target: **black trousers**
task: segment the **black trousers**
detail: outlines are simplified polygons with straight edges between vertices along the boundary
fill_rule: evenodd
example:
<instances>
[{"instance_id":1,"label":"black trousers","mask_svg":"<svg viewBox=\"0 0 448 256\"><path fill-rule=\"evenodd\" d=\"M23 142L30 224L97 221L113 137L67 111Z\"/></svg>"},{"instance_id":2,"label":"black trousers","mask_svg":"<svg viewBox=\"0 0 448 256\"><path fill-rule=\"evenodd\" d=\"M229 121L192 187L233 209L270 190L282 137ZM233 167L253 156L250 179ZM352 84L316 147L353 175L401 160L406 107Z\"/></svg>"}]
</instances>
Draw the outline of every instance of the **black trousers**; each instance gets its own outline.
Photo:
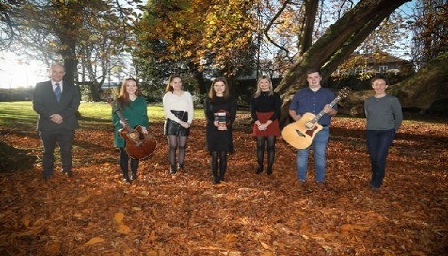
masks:
<instances>
[{"instance_id":1,"label":"black trousers","mask_svg":"<svg viewBox=\"0 0 448 256\"><path fill-rule=\"evenodd\" d=\"M39 133L43 146L43 172L46 177L53 175L55 165L54 162L55 161L54 152L57 145L58 145L60 150L62 171L67 172L72 171L72 146L74 138L74 130L64 130L51 131L47 131L41 130Z\"/></svg>"}]
</instances>

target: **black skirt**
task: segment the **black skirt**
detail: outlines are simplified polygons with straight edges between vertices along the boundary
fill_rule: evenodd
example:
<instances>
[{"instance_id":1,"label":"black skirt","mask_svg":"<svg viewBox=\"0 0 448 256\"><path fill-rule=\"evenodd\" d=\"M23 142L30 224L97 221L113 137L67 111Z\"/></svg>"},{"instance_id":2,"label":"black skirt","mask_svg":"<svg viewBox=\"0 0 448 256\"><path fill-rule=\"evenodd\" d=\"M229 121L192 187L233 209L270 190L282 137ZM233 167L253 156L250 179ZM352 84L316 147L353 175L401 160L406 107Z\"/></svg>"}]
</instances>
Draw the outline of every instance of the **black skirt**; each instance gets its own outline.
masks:
<instances>
[{"instance_id":1,"label":"black skirt","mask_svg":"<svg viewBox=\"0 0 448 256\"><path fill-rule=\"evenodd\" d=\"M165 121L164 129L164 133L167 137L169 135L184 136L188 136L189 134L189 128L185 128L178 123L168 118ZM181 120L185 122L189 121L188 120L188 113L184 111L177 111L171 110L171 114L172 113Z\"/></svg>"}]
</instances>

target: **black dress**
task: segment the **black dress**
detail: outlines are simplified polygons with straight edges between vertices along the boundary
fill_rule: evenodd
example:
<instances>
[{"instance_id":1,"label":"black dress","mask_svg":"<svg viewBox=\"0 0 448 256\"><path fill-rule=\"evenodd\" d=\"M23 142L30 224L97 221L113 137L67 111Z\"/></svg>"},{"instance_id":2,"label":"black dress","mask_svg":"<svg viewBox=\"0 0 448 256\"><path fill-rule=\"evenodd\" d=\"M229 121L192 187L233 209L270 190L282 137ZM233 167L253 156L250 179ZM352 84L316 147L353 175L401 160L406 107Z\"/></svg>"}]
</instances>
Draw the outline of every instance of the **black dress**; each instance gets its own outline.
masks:
<instances>
[{"instance_id":1,"label":"black dress","mask_svg":"<svg viewBox=\"0 0 448 256\"><path fill-rule=\"evenodd\" d=\"M206 130L206 135L207 151L226 151L232 153L234 150L232 132L232 125L235 120L236 114L236 101L232 98L216 97L214 100L209 98L205 98L204 110L207 121ZM227 124L227 130L222 131L217 129L213 122L218 118L222 118L225 114L225 121ZM217 113L223 113L218 117Z\"/></svg>"}]
</instances>

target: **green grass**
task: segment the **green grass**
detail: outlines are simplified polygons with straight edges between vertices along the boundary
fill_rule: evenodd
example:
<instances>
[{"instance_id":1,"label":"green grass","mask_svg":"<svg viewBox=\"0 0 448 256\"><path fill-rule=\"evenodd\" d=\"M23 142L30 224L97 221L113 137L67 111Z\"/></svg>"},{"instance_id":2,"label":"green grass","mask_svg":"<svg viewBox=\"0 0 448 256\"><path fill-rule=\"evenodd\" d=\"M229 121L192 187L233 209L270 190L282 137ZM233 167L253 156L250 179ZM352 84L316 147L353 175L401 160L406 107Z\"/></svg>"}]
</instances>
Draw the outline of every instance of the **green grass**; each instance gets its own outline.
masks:
<instances>
[{"instance_id":1,"label":"green grass","mask_svg":"<svg viewBox=\"0 0 448 256\"><path fill-rule=\"evenodd\" d=\"M37 119L37 115L32 108L32 102L0 102L0 126L6 126L18 128L22 126L26 126L27 128L31 126L35 126Z\"/></svg>"},{"instance_id":2,"label":"green grass","mask_svg":"<svg viewBox=\"0 0 448 256\"><path fill-rule=\"evenodd\" d=\"M32 102L28 101L21 101L19 102L0 102L0 126L4 126L20 128L21 126L25 126L27 128L36 125L37 115L32 108ZM93 126L96 123L111 123L111 108L110 104L102 102L81 102L79 109L81 123L82 121L91 122ZM162 122L164 119L164 114L162 104L156 104L154 105L148 105L148 114L151 122ZM195 119L203 119L204 117L203 109L195 109L195 114L194 112Z\"/></svg>"},{"instance_id":3,"label":"green grass","mask_svg":"<svg viewBox=\"0 0 448 256\"><path fill-rule=\"evenodd\" d=\"M17 101L15 102L0 102L0 127L10 127L22 130L36 127L37 115L32 108L32 101ZM103 102L82 102L79 107L80 119L82 126L94 126L100 124L111 124L111 108L110 104ZM447 118L436 117L421 115L415 115L405 114L406 123L416 123L420 122L441 123L445 123ZM152 104L148 106L148 114L151 122L164 122L164 114L162 104ZM194 118L198 120L204 119L204 113L202 108L195 109ZM355 118L357 117L338 115L338 118ZM239 111L239 113L247 113L247 111Z\"/></svg>"}]
</instances>

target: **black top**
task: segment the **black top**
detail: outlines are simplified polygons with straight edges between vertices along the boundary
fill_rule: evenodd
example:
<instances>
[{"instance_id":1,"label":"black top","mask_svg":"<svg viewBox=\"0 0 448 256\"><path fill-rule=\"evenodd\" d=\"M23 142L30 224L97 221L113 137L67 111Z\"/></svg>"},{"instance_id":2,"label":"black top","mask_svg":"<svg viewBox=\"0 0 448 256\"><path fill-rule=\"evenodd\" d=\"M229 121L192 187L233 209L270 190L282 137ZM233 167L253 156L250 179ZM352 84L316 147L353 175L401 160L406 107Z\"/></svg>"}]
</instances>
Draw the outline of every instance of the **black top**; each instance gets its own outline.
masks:
<instances>
[{"instance_id":1,"label":"black top","mask_svg":"<svg viewBox=\"0 0 448 256\"><path fill-rule=\"evenodd\" d=\"M262 92L259 97L255 98L254 95L251 100L251 116L253 121L257 121L258 119L256 115L256 112L274 112L270 119L272 121L279 118L281 113L281 100L279 94L275 93L271 95L270 96L268 92Z\"/></svg>"}]
</instances>

